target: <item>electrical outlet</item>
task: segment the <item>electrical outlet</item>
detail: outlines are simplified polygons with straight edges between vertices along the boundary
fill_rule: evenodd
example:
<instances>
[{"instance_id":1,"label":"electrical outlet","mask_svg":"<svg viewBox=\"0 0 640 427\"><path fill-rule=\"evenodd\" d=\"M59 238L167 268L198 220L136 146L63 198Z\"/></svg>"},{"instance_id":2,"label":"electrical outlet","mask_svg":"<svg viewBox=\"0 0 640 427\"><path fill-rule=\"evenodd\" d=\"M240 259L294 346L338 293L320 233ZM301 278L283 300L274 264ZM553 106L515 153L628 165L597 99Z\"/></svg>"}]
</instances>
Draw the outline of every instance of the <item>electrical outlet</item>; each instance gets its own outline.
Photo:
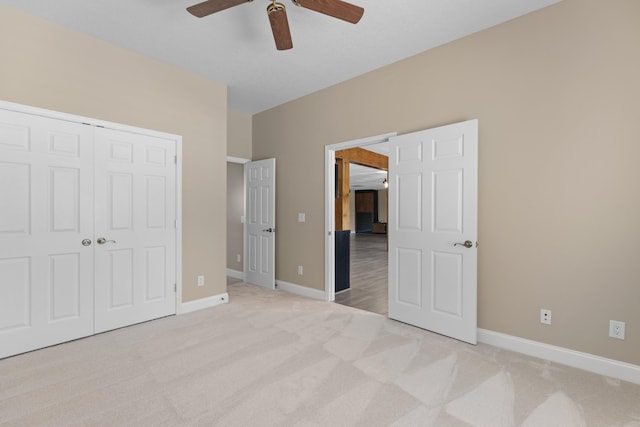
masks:
<instances>
[{"instance_id":1,"label":"electrical outlet","mask_svg":"<svg viewBox=\"0 0 640 427\"><path fill-rule=\"evenodd\" d=\"M551 318L552 314L551 310L545 309L541 309L540 312L540 323L550 325L551 323Z\"/></svg>"},{"instance_id":2,"label":"electrical outlet","mask_svg":"<svg viewBox=\"0 0 640 427\"><path fill-rule=\"evenodd\" d=\"M306 217L305 213L298 213L298 222L304 223L306 221Z\"/></svg>"},{"instance_id":3,"label":"electrical outlet","mask_svg":"<svg viewBox=\"0 0 640 427\"><path fill-rule=\"evenodd\" d=\"M625 338L625 322L610 320L609 331L609 336L615 338L624 340Z\"/></svg>"},{"instance_id":4,"label":"electrical outlet","mask_svg":"<svg viewBox=\"0 0 640 427\"><path fill-rule=\"evenodd\" d=\"M205 277L204 275L200 275L198 276L197 277L197 286L204 286L205 282Z\"/></svg>"},{"instance_id":5,"label":"electrical outlet","mask_svg":"<svg viewBox=\"0 0 640 427\"><path fill-rule=\"evenodd\" d=\"M298 275L303 275L303 267L304 266L300 265L297 267L297 271Z\"/></svg>"}]
</instances>

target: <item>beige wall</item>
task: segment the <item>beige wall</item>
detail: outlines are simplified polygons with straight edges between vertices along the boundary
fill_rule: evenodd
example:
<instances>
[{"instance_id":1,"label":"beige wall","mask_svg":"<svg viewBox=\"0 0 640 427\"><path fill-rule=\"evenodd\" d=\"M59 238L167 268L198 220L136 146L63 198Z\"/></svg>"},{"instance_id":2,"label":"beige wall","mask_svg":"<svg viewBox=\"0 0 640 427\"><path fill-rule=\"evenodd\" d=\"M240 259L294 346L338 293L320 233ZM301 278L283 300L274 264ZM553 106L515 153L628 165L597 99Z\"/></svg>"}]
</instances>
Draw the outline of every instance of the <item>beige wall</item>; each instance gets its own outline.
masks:
<instances>
[{"instance_id":1,"label":"beige wall","mask_svg":"<svg viewBox=\"0 0 640 427\"><path fill-rule=\"evenodd\" d=\"M252 115L229 109L227 117L228 140L227 141L227 154L228 156L252 160Z\"/></svg>"},{"instance_id":2,"label":"beige wall","mask_svg":"<svg viewBox=\"0 0 640 427\"><path fill-rule=\"evenodd\" d=\"M225 265L225 230L217 226L225 220L226 213L219 202L225 198L226 163L226 87L190 73L6 7L0 5L0 99L13 102L176 134L183 136L183 302L226 292ZM206 286L196 287L196 275L206 275Z\"/></svg>"},{"instance_id":3,"label":"beige wall","mask_svg":"<svg viewBox=\"0 0 640 427\"><path fill-rule=\"evenodd\" d=\"M316 289L324 289L324 145L395 131L404 133L469 119L479 119L480 133L479 171L479 327L640 365L640 250L636 244L640 234L640 154L638 108L640 86L640 3L636 0L566 0L558 4L254 116L253 124L254 158L277 157L278 166L276 278ZM609 318L627 322L626 341L607 338ZM539 309L553 309L553 326L539 324ZM294 221L296 212L308 212L304 228ZM303 278L295 274L298 264L306 266Z\"/></svg>"},{"instance_id":4,"label":"beige wall","mask_svg":"<svg viewBox=\"0 0 640 427\"><path fill-rule=\"evenodd\" d=\"M243 264L242 260L243 254L243 224L240 219L244 214L244 165L236 163L227 163L227 268L242 272L243 270ZM238 255L240 255L240 261L236 260Z\"/></svg>"}]
</instances>

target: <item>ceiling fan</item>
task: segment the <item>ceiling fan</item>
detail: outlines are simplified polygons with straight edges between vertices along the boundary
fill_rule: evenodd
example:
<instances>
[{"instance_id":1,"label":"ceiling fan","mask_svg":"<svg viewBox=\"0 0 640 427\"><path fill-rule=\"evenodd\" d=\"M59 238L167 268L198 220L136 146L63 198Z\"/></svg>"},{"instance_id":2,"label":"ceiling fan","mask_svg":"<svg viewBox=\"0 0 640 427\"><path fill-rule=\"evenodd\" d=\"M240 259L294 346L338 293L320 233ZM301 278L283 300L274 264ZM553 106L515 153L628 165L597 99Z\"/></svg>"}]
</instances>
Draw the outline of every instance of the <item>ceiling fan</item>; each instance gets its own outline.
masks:
<instances>
[{"instance_id":1,"label":"ceiling fan","mask_svg":"<svg viewBox=\"0 0 640 427\"><path fill-rule=\"evenodd\" d=\"M360 20L364 12L363 8L346 2L341 0L292 0L293 4L308 9L355 24ZM276 46L278 50L287 50L293 47L285 6L281 3L275 0L270 0L270 4L267 8L267 13L271 26ZM187 10L193 15L200 18L254 0L208 0L201 3L188 7Z\"/></svg>"}]
</instances>

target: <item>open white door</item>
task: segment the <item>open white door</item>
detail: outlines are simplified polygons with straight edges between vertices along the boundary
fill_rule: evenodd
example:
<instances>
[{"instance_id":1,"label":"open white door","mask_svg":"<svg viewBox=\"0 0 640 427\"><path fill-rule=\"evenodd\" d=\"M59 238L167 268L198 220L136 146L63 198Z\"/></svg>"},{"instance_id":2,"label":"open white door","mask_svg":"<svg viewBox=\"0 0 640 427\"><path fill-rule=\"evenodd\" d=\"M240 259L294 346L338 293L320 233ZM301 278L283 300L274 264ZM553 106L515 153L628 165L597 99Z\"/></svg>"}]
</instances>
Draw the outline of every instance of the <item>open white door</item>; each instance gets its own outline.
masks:
<instances>
[{"instance_id":1,"label":"open white door","mask_svg":"<svg viewBox=\"0 0 640 427\"><path fill-rule=\"evenodd\" d=\"M245 164L246 201L245 240L245 270L247 282L275 289L275 159L266 159Z\"/></svg>"},{"instance_id":2,"label":"open white door","mask_svg":"<svg viewBox=\"0 0 640 427\"><path fill-rule=\"evenodd\" d=\"M389 165L389 317L463 341L476 344L477 340L477 172L478 121L473 120L391 138Z\"/></svg>"}]
</instances>

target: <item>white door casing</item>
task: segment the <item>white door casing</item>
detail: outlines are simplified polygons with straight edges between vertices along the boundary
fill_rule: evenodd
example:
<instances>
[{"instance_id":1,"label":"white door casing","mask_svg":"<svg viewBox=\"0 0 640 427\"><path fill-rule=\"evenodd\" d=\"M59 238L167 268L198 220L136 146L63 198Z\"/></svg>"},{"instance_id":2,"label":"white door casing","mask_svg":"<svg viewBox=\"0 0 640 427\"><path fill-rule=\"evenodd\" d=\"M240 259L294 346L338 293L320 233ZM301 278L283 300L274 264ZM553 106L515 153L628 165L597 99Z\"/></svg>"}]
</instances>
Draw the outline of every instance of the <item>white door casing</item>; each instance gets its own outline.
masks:
<instances>
[{"instance_id":1,"label":"white door casing","mask_svg":"<svg viewBox=\"0 0 640 427\"><path fill-rule=\"evenodd\" d=\"M389 317L407 323L473 344L477 343L477 187L478 121L473 120L390 138L389 179ZM460 245L468 241L472 247Z\"/></svg>"},{"instance_id":2,"label":"white door casing","mask_svg":"<svg viewBox=\"0 0 640 427\"><path fill-rule=\"evenodd\" d=\"M180 206L179 169L180 137L0 101L0 358L90 335L94 333L175 313L180 287L179 273L180 269ZM138 311L130 314L123 303L126 293ZM99 236L119 241L116 248L113 243L97 244ZM118 315L114 316L111 308L119 302ZM106 293L100 281L112 284ZM110 126L121 130L102 129Z\"/></svg>"},{"instance_id":3,"label":"white door casing","mask_svg":"<svg viewBox=\"0 0 640 427\"><path fill-rule=\"evenodd\" d=\"M93 246L82 246L83 239L93 240L93 173L92 128L85 125L18 113L0 109L0 358L93 334Z\"/></svg>"},{"instance_id":4,"label":"white door casing","mask_svg":"<svg viewBox=\"0 0 640 427\"><path fill-rule=\"evenodd\" d=\"M101 128L97 128L95 136L95 234L96 240L95 251L96 333L169 315L175 313L176 256L175 252L176 232L176 166L174 161L176 154L175 141L152 136Z\"/></svg>"},{"instance_id":5,"label":"white door casing","mask_svg":"<svg viewBox=\"0 0 640 427\"><path fill-rule=\"evenodd\" d=\"M244 167L246 191L245 239L245 264L244 269L247 282L275 289L275 172L275 158L245 163Z\"/></svg>"}]
</instances>

